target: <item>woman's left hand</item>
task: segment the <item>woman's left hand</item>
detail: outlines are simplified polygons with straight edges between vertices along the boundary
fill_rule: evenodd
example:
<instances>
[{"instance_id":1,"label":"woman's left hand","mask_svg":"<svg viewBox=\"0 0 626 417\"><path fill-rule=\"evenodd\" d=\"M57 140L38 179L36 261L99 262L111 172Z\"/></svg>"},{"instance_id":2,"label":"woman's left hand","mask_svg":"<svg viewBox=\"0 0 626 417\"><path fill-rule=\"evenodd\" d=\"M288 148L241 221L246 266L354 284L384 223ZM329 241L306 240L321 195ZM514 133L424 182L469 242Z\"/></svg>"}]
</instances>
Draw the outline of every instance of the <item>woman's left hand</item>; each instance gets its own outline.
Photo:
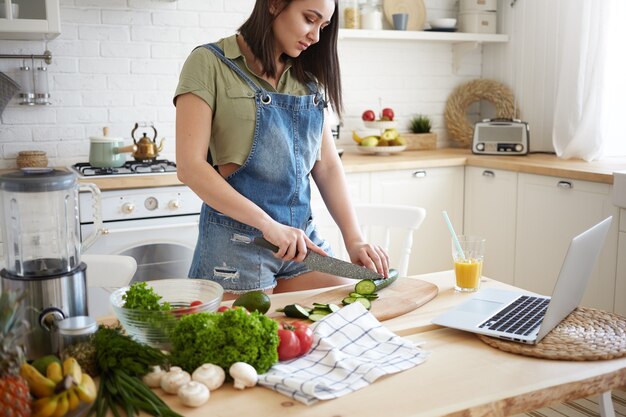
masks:
<instances>
[{"instance_id":1,"label":"woman's left hand","mask_svg":"<svg viewBox=\"0 0 626 417\"><path fill-rule=\"evenodd\" d=\"M352 262L356 264L364 266L381 274L386 278L389 276L389 257L386 251L381 246L363 242L359 242L351 245L348 249L348 253Z\"/></svg>"}]
</instances>

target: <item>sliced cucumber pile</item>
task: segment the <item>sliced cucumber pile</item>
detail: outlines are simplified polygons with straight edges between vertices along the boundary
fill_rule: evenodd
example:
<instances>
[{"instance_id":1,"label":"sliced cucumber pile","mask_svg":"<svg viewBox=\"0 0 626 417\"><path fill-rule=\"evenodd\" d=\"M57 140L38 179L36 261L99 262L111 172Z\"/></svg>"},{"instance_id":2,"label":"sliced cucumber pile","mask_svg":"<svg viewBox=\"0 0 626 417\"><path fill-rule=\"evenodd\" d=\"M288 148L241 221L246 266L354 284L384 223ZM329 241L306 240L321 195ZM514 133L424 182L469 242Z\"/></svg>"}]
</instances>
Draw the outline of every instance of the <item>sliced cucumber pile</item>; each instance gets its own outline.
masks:
<instances>
[{"instance_id":1,"label":"sliced cucumber pile","mask_svg":"<svg viewBox=\"0 0 626 417\"><path fill-rule=\"evenodd\" d=\"M276 310L284 313L287 317L303 319L308 319L312 321L317 321L329 314L338 311L341 307L335 304L331 304L313 303L313 307L311 308L296 304L287 305L282 309Z\"/></svg>"},{"instance_id":2,"label":"sliced cucumber pile","mask_svg":"<svg viewBox=\"0 0 626 417\"><path fill-rule=\"evenodd\" d=\"M346 305L356 302L361 303L367 310L371 309L372 302L378 298L378 291L392 284L398 277L398 271L392 268L387 279L372 280L368 279L357 282L353 291L348 294L348 296L342 299L341 304ZM302 319L308 319L312 321L317 321L329 314L338 311L341 307L335 304L331 304L313 303L313 307L306 307L299 304L293 304L287 305L282 309L277 309L278 312L282 312L288 317Z\"/></svg>"}]
</instances>

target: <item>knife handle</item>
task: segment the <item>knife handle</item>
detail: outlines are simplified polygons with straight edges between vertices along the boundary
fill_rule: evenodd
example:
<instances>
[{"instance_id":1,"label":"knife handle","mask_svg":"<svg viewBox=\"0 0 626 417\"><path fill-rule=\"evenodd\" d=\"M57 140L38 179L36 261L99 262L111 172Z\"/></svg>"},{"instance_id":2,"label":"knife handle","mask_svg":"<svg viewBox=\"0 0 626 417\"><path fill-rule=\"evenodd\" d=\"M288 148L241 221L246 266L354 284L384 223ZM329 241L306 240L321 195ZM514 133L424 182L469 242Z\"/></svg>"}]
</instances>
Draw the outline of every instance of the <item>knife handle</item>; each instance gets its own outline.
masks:
<instances>
[{"instance_id":1,"label":"knife handle","mask_svg":"<svg viewBox=\"0 0 626 417\"><path fill-rule=\"evenodd\" d=\"M253 241L256 245L270 250L275 253L276 252L277 252L279 248L262 237L255 237Z\"/></svg>"}]
</instances>

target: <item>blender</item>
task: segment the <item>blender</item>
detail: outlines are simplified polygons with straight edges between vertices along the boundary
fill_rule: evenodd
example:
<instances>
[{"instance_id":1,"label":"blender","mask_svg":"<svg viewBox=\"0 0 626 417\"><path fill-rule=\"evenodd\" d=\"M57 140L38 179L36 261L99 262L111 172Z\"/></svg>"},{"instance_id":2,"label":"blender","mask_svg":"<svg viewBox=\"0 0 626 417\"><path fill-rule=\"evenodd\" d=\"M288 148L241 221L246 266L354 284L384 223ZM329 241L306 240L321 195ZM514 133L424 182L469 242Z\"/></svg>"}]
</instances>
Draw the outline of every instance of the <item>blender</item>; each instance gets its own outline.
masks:
<instances>
[{"instance_id":1,"label":"blender","mask_svg":"<svg viewBox=\"0 0 626 417\"><path fill-rule=\"evenodd\" d=\"M78 192L85 190L93 194L96 232L82 242L82 250L91 245L99 235L102 225L100 214L100 190L93 184L79 184L75 173L47 168L25 168L0 176L0 215L3 235L5 268L0 271L1 291L25 292L25 319L29 324L30 330L24 338L24 346L28 359L33 359L56 352L56 323L68 317L87 316L87 296L86 265L80 261L81 247L78 206Z\"/></svg>"}]
</instances>

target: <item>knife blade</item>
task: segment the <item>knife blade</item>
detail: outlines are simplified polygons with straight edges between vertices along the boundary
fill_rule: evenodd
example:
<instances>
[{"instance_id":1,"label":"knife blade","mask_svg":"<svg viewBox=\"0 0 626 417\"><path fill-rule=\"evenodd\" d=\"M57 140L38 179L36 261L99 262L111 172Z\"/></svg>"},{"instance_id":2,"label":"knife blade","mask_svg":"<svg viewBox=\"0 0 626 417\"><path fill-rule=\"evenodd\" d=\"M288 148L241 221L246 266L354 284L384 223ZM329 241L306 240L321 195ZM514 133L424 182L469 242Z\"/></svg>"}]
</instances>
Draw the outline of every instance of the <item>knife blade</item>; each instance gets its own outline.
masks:
<instances>
[{"instance_id":1,"label":"knife blade","mask_svg":"<svg viewBox=\"0 0 626 417\"><path fill-rule=\"evenodd\" d=\"M330 274L358 280L367 279L377 280L385 278L381 274L364 267L329 256L324 256L312 251L308 251L306 256L303 262L309 269ZM273 252L277 252L279 248L262 237L255 237L253 243L259 246L270 250Z\"/></svg>"}]
</instances>

